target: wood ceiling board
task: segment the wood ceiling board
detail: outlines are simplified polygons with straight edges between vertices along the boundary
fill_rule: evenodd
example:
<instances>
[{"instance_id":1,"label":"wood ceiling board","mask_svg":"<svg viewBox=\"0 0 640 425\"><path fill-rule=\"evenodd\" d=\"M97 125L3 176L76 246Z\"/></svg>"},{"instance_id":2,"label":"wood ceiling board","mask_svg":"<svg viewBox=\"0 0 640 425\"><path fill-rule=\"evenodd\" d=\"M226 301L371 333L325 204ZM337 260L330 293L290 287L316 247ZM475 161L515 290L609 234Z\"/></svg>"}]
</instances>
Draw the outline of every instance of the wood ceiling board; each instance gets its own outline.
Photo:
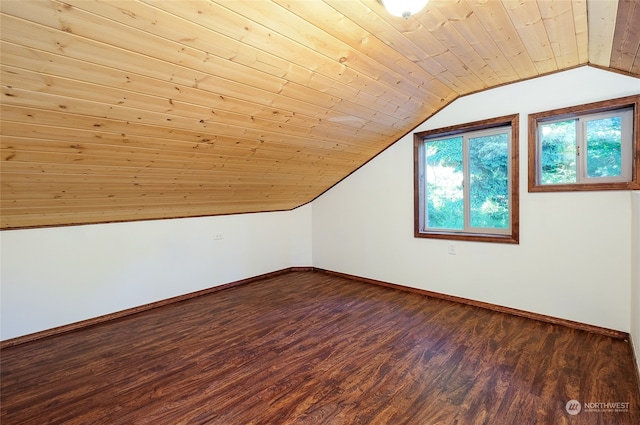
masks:
<instances>
[{"instance_id":1,"label":"wood ceiling board","mask_svg":"<svg viewBox=\"0 0 640 425\"><path fill-rule=\"evenodd\" d=\"M413 62L403 55L383 42L373 34L364 29L354 21L329 5L321 2L301 2L281 0L275 0L279 5L290 10L309 23L337 39L343 41L362 56L372 58L390 72L397 73L397 69L401 70L396 86L405 81L411 81L415 86L408 88L408 93L415 93L408 100L419 100L412 112L418 112L422 115L426 111L434 111L440 107L441 97L433 93L434 89L442 87L435 84L434 80ZM411 117L415 120L415 114Z\"/></svg>"},{"instance_id":2,"label":"wood ceiling board","mask_svg":"<svg viewBox=\"0 0 640 425\"><path fill-rule=\"evenodd\" d=\"M452 94L447 84L443 83L434 76L447 70L430 57L443 53L446 49L437 39L429 34L419 45L414 43L402 33L407 30L407 25L411 26L413 21L404 21L404 25L398 25L398 20L388 14L377 1L349 2L338 0L325 0L325 2L350 20L366 30L369 34L366 38L367 42L375 39L382 43L386 46L399 54L393 58L394 66L400 66L405 74L411 75L416 74L423 74L422 78L428 78L426 85L430 93L435 96L435 106L439 108L451 100L456 94ZM406 63L407 60L419 65L419 70ZM426 67L428 68L428 72L424 73Z\"/></svg>"},{"instance_id":3,"label":"wood ceiling board","mask_svg":"<svg viewBox=\"0 0 640 425\"><path fill-rule=\"evenodd\" d=\"M443 53L446 49L432 36L419 44L415 44L404 36L402 32L414 27L416 23L412 20L405 20L388 15L377 0L372 0L360 2L346 2L342 0L325 0L323 1L361 27L367 29L369 33L400 54L404 58L417 63L431 56ZM450 91L446 85L441 85L442 95L448 95ZM434 63L437 72L444 72L446 69ZM399 22L404 22L404 25L398 25Z\"/></svg>"},{"instance_id":4,"label":"wood ceiling board","mask_svg":"<svg viewBox=\"0 0 640 425\"><path fill-rule=\"evenodd\" d=\"M274 184L299 184L305 186L310 184L314 185L325 184L325 180L340 177L329 171L319 174L304 174L284 173L279 175L258 170L251 172L232 172L219 168L204 171L200 170L184 170L169 174L165 169L136 169L132 167L96 166L88 166L84 164L61 164L41 163L37 164L26 162L10 161L3 166L2 175L2 183L8 185L12 183L52 181L64 181L70 176L82 177L86 181L100 182L109 180L109 177L119 180L127 179L132 182L159 181L187 182L199 181L203 184L210 182L220 182L249 184L267 182Z\"/></svg>"},{"instance_id":5,"label":"wood ceiling board","mask_svg":"<svg viewBox=\"0 0 640 425\"><path fill-rule=\"evenodd\" d=\"M469 72L469 68L445 45L446 39L438 29L438 24L434 24L434 32L430 31L427 26L430 21L422 17L429 11L426 9L423 14L417 15L411 21L407 22L401 18L393 21L392 23L395 28L414 45L429 44L436 44L440 46L437 53L426 56L417 62L426 72L438 72L434 76L449 88L454 90L456 95L460 95L472 92L477 89L482 85L481 80L471 72Z\"/></svg>"},{"instance_id":6,"label":"wood ceiling board","mask_svg":"<svg viewBox=\"0 0 640 425\"><path fill-rule=\"evenodd\" d=\"M119 208L130 208L143 198L145 204L142 208L152 208L187 204L195 206L209 206L213 203L226 202L232 199L239 201L263 202L267 200L274 201L291 202L306 194L299 188L286 192L280 192L276 190L267 190L262 186L247 190L243 187L240 191L236 191L226 186L214 191L209 191L193 185L193 192L185 191L178 192L171 190L158 191L151 188L131 188L129 184L121 188L110 187L118 192L112 192L108 190L69 192L57 194L51 193L47 196L2 200L2 209L20 209L27 210L31 208L43 209L49 208L54 210L62 206L69 207L82 207L100 209L104 207L115 206ZM120 195L124 189L126 196ZM47 202L43 208L43 200Z\"/></svg>"},{"instance_id":7,"label":"wood ceiling board","mask_svg":"<svg viewBox=\"0 0 640 425\"><path fill-rule=\"evenodd\" d=\"M281 156L276 159L252 156L244 157L236 157L213 155L208 156L194 153L190 155L165 154L158 151L143 155L131 149L116 149L112 147L97 144L85 145L29 139L29 143L35 145L28 150L20 149L20 143L25 140L9 136L4 136L4 143L11 145L3 150L3 159L8 162L13 160L17 161L42 163L51 162L62 164L85 164L93 166L130 167L142 167L151 169L178 170L210 170L216 168L224 168L226 172L237 171L244 172L249 163L253 172L262 171L267 172L278 169L286 162L286 168L296 174L315 173L317 169L321 169L323 173L331 171L343 173L354 168L354 161L338 161L326 158L310 159L290 155L285 159Z\"/></svg>"},{"instance_id":8,"label":"wood ceiling board","mask_svg":"<svg viewBox=\"0 0 640 425\"><path fill-rule=\"evenodd\" d=\"M584 64L589 63L589 36L588 13L587 0L572 0L572 6L574 13L574 26L576 33L576 40L578 48L579 63Z\"/></svg>"},{"instance_id":9,"label":"wood ceiling board","mask_svg":"<svg viewBox=\"0 0 640 425\"><path fill-rule=\"evenodd\" d=\"M445 1L432 2L432 7L441 8L440 13L445 16L450 16L448 24L456 30L462 38L464 44L468 44L494 73L497 80L491 80L489 85L493 85L510 82L519 79L518 74L507 58L502 55L499 48L494 42L479 18L468 3L464 1L455 2Z\"/></svg>"},{"instance_id":10,"label":"wood ceiling board","mask_svg":"<svg viewBox=\"0 0 640 425\"><path fill-rule=\"evenodd\" d=\"M414 33L420 28L420 24L414 19L405 20L401 18L390 16L376 0L370 0L361 2L346 2L339 0L326 0L325 2L354 22L365 28L375 37L391 48L397 51L404 57L416 63L431 79L429 89L439 100L438 108L447 104L457 97L457 93L449 91L452 86L464 86L464 83L447 73L447 69L434 58L439 55L445 54L447 49L437 38L427 31L423 31L418 34Z\"/></svg>"},{"instance_id":11,"label":"wood ceiling board","mask_svg":"<svg viewBox=\"0 0 640 425\"><path fill-rule=\"evenodd\" d=\"M332 91L337 79L344 84L373 95L364 100L381 102L380 106L394 105L400 109L413 102L418 107L422 104L413 100L408 100L406 94L397 89L397 84L401 79L399 75L389 83L379 71L380 65L361 55L345 43L330 36L314 26L290 13L278 5L268 2L252 2L245 4L239 1L222 3L224 7L211 3L197 2L188 2L189 7L173 2L153 2L151 4L177 14L192 11L188 16L212 30L219 31L227 31L231 36L258 49L267 50L281 56L288 57L288 61L321 73L332 80L324 79L327 84L317 89L322 92ZM279 20L287 20L287 26L278 26ZM243 19L242 24L229 25L238 19ZM351 54L351 61L356 63L345 64ZM362 71L376 72L373 76ZM309 79L300 82L304 85L309 83ZM248 25L246 19L251 20Z\"/></svg>"},{"instance_id":12,"label":"wood ceiling board","mask_svg":"<svg viewBox=\"0 0 640 425\"><path fill-rule=\"evenodd\" d=\"M575 17L578 12L586 13L586 10L574 10L571 2L564 0L547 0L538 2L540 12L558 69L574 67L581 64L580 59L577 33L579 31L575 26Z\"/></svg>"},{"instance_id":13,"label":"wood ceiling board","mask_svg":"<svg viewBox=\"0 0 640 425\"><path fill-rule=\"evenodd\" d=\"M180 67L187 71L194 69L200 70L206 75L214 75L232 80L238 73L242 73L245 85L277 93L282 90L287 81L219 57L175 41L159 38L153 35L81 10L75 7L66 7L61 3L50 1L34 1L14 2L2 2L15 6L3 8L3 12L25 20L30 18L32 22L66 33L101 43L112 57L119 57L123 50L143 54L145 60L156 59L167 63L175 67ZM63 50L67 43L59 43ZM166 79L168 73L161 76ZM187 78L193 84L193 78ZM22 34L22 39L29 34Z\"/></svg>"},{"instance_id":14,"label":"wood ceiling board","mask_svg":"<svg viewBox=\"0 0 640 425\"><path fill-rule=\"evenodd\" d=\"M115 50L120 59L113 59L113 46L106 44L111 32L119 32L121 27L129 28L123 25L108 31L104 31L101 37L96 36L89 26L80 36L63 32L43 32L43 27L31 27L27 22L7 18L3 24L3 36L15 43L23 43L33 48L43 48L50 52L56 52L63 46L64 53L89 62L96 61L107 66L122 67L128 72L145 73L169 84L176 90L180 90L180 86L194 87L204 90L210 94L226 97L236 97L248 101L252 100L270 106L279 107L287 111L310 112L312 116L325 117L329 109L334 108L338 113L356 115L366 122L372 120L391 127L403 119L396 117L386 117L385 112L389 109L370 109L363 105L338 99L322 91L309 89L274 77L269 78L258 71L200 52L200 57L194 61L187 58L180 58L179 54L157 54L165 58L150 56L146 44L154 45L154 39L138 35L132 29L130 35L117 40L121 50ZM131 46L129 39L138 40L135 44L144 54L124 49ZM199 65L205 62L210 70L215 70L217 74L202 72ZM36 40L46 39L54 36L55 42L44 45ZM241 75L242 83L234 82L232 79ZM174 51L182 49L175 42ZM90 41L91 36L103 42ZM24 8L19 8L21 14L26 14ZM96 21L94 25L100 28L100 21ZM286 96L289 92L293 92L293 97ZM8 31L5 37L4 31Z\"/></svg>"},{"instance_id":15,"label":"wood ceiling board","mask_svg":"<svg viewBox=\"0 0 640 425\"><path fill-rule=\"evenodd\" d=\"M41 139L43 135L43 127L50 129L50 137L56 139L55 134L68 132L69 141L89 131L96 139L120 136L123 144L128 144L136 140L150 139L148 148L165 149L169 147L164 140L169 140L187 144L190 149L206 148L210 146L223 147L234 146L239 151L257 148L292 153L304 150L310 154L326 155L328 149L339 158L346 156L350 159L356 159L375 152L376 148L363 143L355 143L350 139L344 139L339 142L317 143L304 139L299 146L292 145L291 141L266 137L254 138L222 135L206 132L183 130L166 126L154 126L133 122L99 118L59 111L48 111L2 104L0 111L3 121L16 123L19 125L6 128L19 128L22 133L31 129L32 133L23 134L23 138L38 134ZM25 125L20 128L20 123Z\"/></svg>"},{"instance_id":16,"label":"wood ceiling board","mask_svg":"<svg viewBox=\"0 0 640 425\"><path fill-rule=\"evenodd\" d=\"M495 71L474 48L465 36L478 37L485 37L486 33L473 14L472 10L465 4L446 1L434 1L416 19L443 44L447 52L452 53L457 59L456 63L464 64L463 68L469 77L473 77L473 84L470 88L471 92L479 91L487 87L499 85L506 82L499 77ZM455 63L446 62L442 64L449 70L455 70ZM462 34L457 28L465 28Z\"/></svg>"},{"instance_id":17,"label":"wood ceiling board","mask_svg":"<svg viewBox=\"0 0 640 425\"><path fill-rule=\"evenodd\" d=\"M626 72L640 75L640 5L638 1L626 0L620 0L618 6L615 31L614 32L610 63L610 67Z\"/></svg>"},{"instance_id":18,"label":"wood ceiling board","mask_svg":"<svg viewBox=\"0 0 640 425\"><path fill-rule=\"evenodd\" d=\"M526 49L527 54L533 63L539 75L550 73L559 69L555 59L551 45L539 8L537 1L508 1L504 3L508 14Z\"/></svg>"},{"instance_id":19,"label":"wood ceiling board","mask_svg":"<svg viewBox=\"0 0 640 425\"><path fill-rule=\"evenodd\" d=\"M305 46L307 55L311 52L321 53L325 61L341 63L346 69L355 72L357 78L351 80L350 85L362 80L363 89L377 97L396 99L399 105L406 103L413 104L420 108L423 103L422 98L430 98L429 92L424 87L425 81L421 74L415 75L392 68L389 63L385 63L379 53L372 57L337 38L272 2L238 1L223 3L238 13L254 21L263 22L265 26L281 35L287 40ZM310 2L311 7L315 2Z\"/></svg>"},{"instance_id":20,"label":"wood ceiling board","mask_svg":"<svg viewBox=\"0 0 640 425\"><path fill-rule=\"evenodd\" d=\"M0 46L4 59L22 69L35 71L39 73L62 77L76 81L95 84L107 87L111 90L124 90L128 94L145 94L153 92L155 96L159 96L170 104L175 101L199 105L206 105L208 112L212 110L221 110L239 113L249 113L253 116L265 118L272 120L311 127L320 123L321 118L283 110L230 96L214 95L210 92L204 90L130 73L99 65L10 43L2 42ZM389 132L389 127L369 121L366 126L368 131L376 131ZM335 118L338 114L330 115L322 115Z\"/></svg>"},{"instance_id":21,"label":"wood ceiling board","mask_svg":"<svg viewBox=\"0 0 640 425\"><path fill-rule=\"evenodd\" d=\"M295 135L281 132L278 128L268 129L253 125L245 127L241 126L215 122L201 122L196 119L172 116L159 113L139 110L122 106L109 105L106 110L103 104L95 102L85 101L47 94L30 92L14 88L8 89L3 87L2 94L11 98L11 105L39 109L48 107L50 111L67 111L77 116L83 114L99 116L102 112L109 120L121 122L122 127L131 128L125 124L128 118L135 123L139 123L151 127L156 126L186 130L195 129L229 137L250 138L256 140L273 141L284 140L293 148L302 148L306 146L323 147L329 152L336 150L341 151L362 152L372 141L368 138L358 136L358 132L354 130L348 143L341 142L342 139L330 140L317 136L312 133Z\"/></svg>"},{"instance_id":22,"label":"wood ceiling board","mask_svg":"<svg viewBox=\"0 0 640 425\"><path fill-rule=\"evenodd\" d=\"M91 167L81 164L37 164L26 162L8 161L1 171L3 184L13 184L51 182L57 182L64 183L72 181L97 182L111 182L152 183L160 182L164 184L201 184L206 185L212 182L230 184L264 184L303 185L323 183L321 177L338 177L330 171L325 172L322 176L318 174L309 176L292 174L277 174L261 172L257 170L251 173L241 172L233 172L215 169L206 171L189 170L168 174L166 170L150 169L141 170L132 168L107 166L99 167Z\"/></svg>"},{"instance_id":23,"label":"wood ceiling board","mask_svg":"<svg viewBox=\"0 0 640 425\"><path fill-rule=\"evenodd\" d=\"M264 114L250 115L226 111L222 109L212 109L202 105L142 94L64 78L7 66L1 66L2 80L14 89L20 88L26 90L60 96L60 105L68 105L75 100L84 100L114 106L121 106L138 111L149 111L162 114L165 119L173 121L179 117L201 121L217 133L215 126L219 124L243 128L256 127L266 131L321 140L334 140L344 137L358 137L364 140L372 140L379 137L391 137L396 135L387 129L387 134L374 133L366 128L357 128L329 123L321 126L319 120L302 122L294 118L284 121L270 118L279 114ZM65 101L64 97L72 97L72 101ZM241 135L240 130L234 134Z\"/></svg>"},{"instance_id":24,"label":"wood ceiling board","mask_svg":"<svg viewBox=\"0 0 640 425\"><path fill-rule=\"evenodd\" d=\"M47 141L51 147L53 142L59 143L57 150L86 149L123 150L132 154L149 155L159 152L176 157L186 157L201 156L213 158L221 158L225 157L282 159L299 158L310 161L322 160L331 162L357 164L363 153L374 153L373 149L366 151L362 149L355 153L334 150L330 157L326 156L326 150L310 146L293 150L290 145L273 142L267 143L256 141L252 139L218 138L214 141L204 142L187 142L177 139L160 139L152 137L131 135L125 136L115 133L31 124L27 125L19 122L1 121L0 123L9 136L4 136L1 145L3 149L9 150L13 149L34 150L38 147L33 142L38 139ZM10 137L17 138L17 145L8 143Z\"/></svg>"},{"instance_id":25,"label":"wood ceiling board","mask_svg":"<svg viewBox=\"0 0 640 425\"><path fill-rule=\"evenodd\" d=\"M241 191L233 191L226 187L221 190L208 192L201 189L194 191L195 195L187 192L180 193L167 191L163 194L130 189L128 186L125 191L132 196L124 197L114 195L100 197L100 193L92 192L75 197L73 193L65 193L63 197L56 198L52 195L39 199L2 199L2 209L5 211L9 210L27 212L32 208L34 212L39 211L71 210L75 207L99 211L104 208L108 211L110 206L119 209L128 209L139 206L141 210L152 210L158 208L180 208L181 204L206 208L212 205L223 205L233 202L263 204L272 201L294 203L296 199L302 196L312 196L313 190L306 191L301 188L285 193L269 190L265 191L263 187L258 187L248 192L244 187ZM143 205L135 205L141 201L143 201Z\"/></svg>"},{"instance_id":26,"label":"wood ceiling board","mask_svg":"<svg viewBox=\"0 0 640 425\"><path fill-rule=\"evenodd\" d=\"M537 71L532 60L526 51L526 48L517 31L502 2L490 0L472 0L468 2L469 6L478 18L489 35L493 43L497 46L500 51L495 53L506 58L517 73L517 79L524 79L532 77L536 75Z\"/></svg>"},{"instance_id":27,"label":"wood ceiling board","mask_svg":"<svg viewBox=\"0 0 640 425\"><path fill-rule=\"evenodd\" d=\"M639 35L633 23L638 20L635 4L626 0L614 3L585 0L496 1L492 0L433 0L424 10L407 19L391 17L377 0L249 1L108 1L4 0L0 5L2 85L1 123L2 228L10 228L267 211L293 208L313 199L456 98L479 90L593 62L594 51L616 70L638 76Z\"/></svg>"},{"instance_id":28,"label":"wood ceiling board","mask_svg":"<svg viewBox=\"0 0 640 425\"><path fill-rule=\"evenodd\" d=\"M589 62L593 64L605 67L609 67L611 58L618 6L618 0L611 0L607 1L597 0L587 0L589 41Z\"/></svg>"},{"instance_id":29,"label":"wood ceiling board","mask_svg":"<svg viewBox=\"0 0 640 425\"><path fill-rule=\"evenodd\" d=\"M113 149L85 149L59 142L31 140L45 151L20 149L19 143L24 140L7 135L5 143L11 145L11 149L3 149L3 158L4 162L15 161L30 163L53 163L62 165L83 164L88 166L157 169L169 172L173 171L192 170L210 171L216 169L224 170L224 172L245 172L249 174L259 172L272 172L286 169L298 175L307 174L344 173L353 169L352 161L344 161L340 162L322 158L318 160L306 161L291 155L287 158L271 159L251 157L227 157L195 155L185 158L158 153L143 155L126 152L119 152ZM55 145L65 145L60 147L61 152L55 152Z\"/></svg>"},{"instance_id":30,"label":"wood ceiling board","mask_svg":"<svg viewBox=\"0 0 640 425\"><path fill-rule=\"evenodd\" d=\"M40 180L36 182L48 190L36 193L28 191L35 181L24 180L20 182L2 183L3 188L18 191L25 190L25 199L32 199L56 197L55 192L86 193L89 198L94 197L100 198L102 195L97 196L99 192L107 192L111 190L119 191L123 188L127 189L125 195L129 197L135 196L138 191L147 195L162 192L166 193L175 192L181 194L192 190L201 191L206 196L208 190L227 190L240 193L245 187L245 183L236 181L223 181L213 180L209 182L195 181L186 181L182 180L178 183L170 180L163 180L157 177L146 179L136 179L132 183L129 178L105 178L103 182L91 180L89 176L83 176L73 175L64 181L60 178L53 180ZM285 194L304 189L318 189L311 184L302 185L289 182L279 184L278 189L284 189ZM252 190L263 192L276 188L275 182L263 181L256 181L251 183ZM169 190L167 184L172 184Z\"/></svg>"},{"instance_id":31,"label":"wood ceiling board","mask_svg":"<svg viewBox=\"0 0 640 425\"><path fill-rule=\"evenodd\" d=\"M108 50L105 45L64 33L59 33L36 26L30 28L28 23L4 17L2 37L9 38L13 43L20 42L32 48L44 48L56 53L57 45L64 45L64 54L89 63L95 61L107 67L122 68L126 81L136 79L138 75L145 75L156 80L156 85L166 85L179 94L187 87L202 91L213 98L212 103L235 98L250 102L260 102L278 110L284 115L302 110L317 118L331 118L345 114L341 112L333 112L329 109L282 96L275 97L267 91L253 88L249 90L245 84L223 79L193 70L190 75L181 76L189 71L181 67L131 52L119 51L120 60L109 59ZM374 116L384 125L395 125L395 120L382 114L366 110L366 116ZM31 40L59 40L45 44ZM363 110L362 106L353 111L344 109L351 113ZM35 37L27 37L28 33ZM17 33L10 30L18 29Z\"/></svg>"}]
</instances>

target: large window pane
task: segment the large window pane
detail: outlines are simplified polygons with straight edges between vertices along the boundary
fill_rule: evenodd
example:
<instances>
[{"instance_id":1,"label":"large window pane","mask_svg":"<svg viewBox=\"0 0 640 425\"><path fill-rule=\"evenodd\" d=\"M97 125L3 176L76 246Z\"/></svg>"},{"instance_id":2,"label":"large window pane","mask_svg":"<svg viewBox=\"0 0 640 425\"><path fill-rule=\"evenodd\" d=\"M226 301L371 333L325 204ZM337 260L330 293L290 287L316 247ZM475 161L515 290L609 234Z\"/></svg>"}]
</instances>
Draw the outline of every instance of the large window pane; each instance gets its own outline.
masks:
<instances>
[{"instance_id":1,"label":"large window pane","mask_svg":"<svg viewBox=\"0 0 640 425\"><path fill-rule=\"evenodd\" d=\"M518 243L518 133L517 128L519 114L506 116L421 132L414 134L414 236L427 238L506 243Z\"/></svg>"},{"instance_id":2,"label":"large window pane","mask_svg":"<svg viewBox=\"0 0 640 425\"><path fill-rule=\"evenodd\" d=\"M586 124L587 161L586 173L588 178L599 177L622 176L622 131L621 129L622 121L620 116L588 121Z\"/></svg>"},{"instance_id":3,"label":"large window pane","mask_svg":"<svg viewBox=\"0 0 640 425\"><path fill-rule=\"evenodd\" d=\"M565 121L545 124L540 125L539 133L541 150L540 158L541 164L541 184L564 184L576 182L576 120Z\"/></svg>"},{"instance_id":4,"label":"large window pane","mask_svg":"<svg viewBox=\"0 0 640 425\"><path fill-rule=\"evenodd\" d=\"M508 161L508 134L500 134L473 138L469 138L469 171L470 223L471 227L482 228L505 229L509 227L509 184Z\"/></svg>"},{"instance_id":5,"label":"large window pane","mask_svg":"<svg viewBox=\"0 0 640 425\"><path fill-rule=\"evenodd\" d=\"M445 229L464 229L463 176L463 160L462 137L447 139L429 142L425 146L427 212L427 227Z\"/></svg>"}]
</instances>

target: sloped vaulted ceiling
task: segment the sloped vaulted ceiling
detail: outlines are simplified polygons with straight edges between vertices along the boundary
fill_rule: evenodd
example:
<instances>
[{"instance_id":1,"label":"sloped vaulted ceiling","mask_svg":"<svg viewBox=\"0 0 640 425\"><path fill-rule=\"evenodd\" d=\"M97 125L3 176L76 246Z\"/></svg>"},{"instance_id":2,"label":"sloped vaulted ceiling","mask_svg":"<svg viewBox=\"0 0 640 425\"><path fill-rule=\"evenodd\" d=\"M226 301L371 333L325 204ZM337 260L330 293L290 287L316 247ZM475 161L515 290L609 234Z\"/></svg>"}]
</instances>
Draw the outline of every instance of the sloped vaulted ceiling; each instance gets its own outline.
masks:
<instances>
[{"instance_id":1,"label":"sloped vaulted ceiling","mask_svg":"<svg viewBox=\"0 0 640 425\"><path fill-rule=\"evenodd\" d=\"M499 85L588 64L640 77L640 3L636 1L546 0L432 0L424 10L406 20L389 16L377 0L171 1L1 0L2 105L1 224L3 229L294 209L309 202L457 97Z\"/></svg>"}]
</instances>

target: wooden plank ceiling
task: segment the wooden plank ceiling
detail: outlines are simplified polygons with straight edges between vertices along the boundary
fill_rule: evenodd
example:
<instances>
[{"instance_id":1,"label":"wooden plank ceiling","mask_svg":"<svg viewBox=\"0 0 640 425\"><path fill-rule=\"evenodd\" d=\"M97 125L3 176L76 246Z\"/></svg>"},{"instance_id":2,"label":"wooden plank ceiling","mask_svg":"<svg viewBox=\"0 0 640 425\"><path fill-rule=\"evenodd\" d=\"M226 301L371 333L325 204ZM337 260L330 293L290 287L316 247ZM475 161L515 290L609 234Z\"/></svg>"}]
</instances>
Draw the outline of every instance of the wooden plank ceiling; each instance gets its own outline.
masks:
<instances>
[{"instance_id":1,"label":"wooden plank ceiling","mask_svg":"<svg viewBox=\"0 0 640 425\"><path fill-rule=\"evenodd\" d=\"M424 10L406 20L389 16L376 0L168 1L2 0L1 5L1 159L1 225L3 229L282 210L291 209L311 201L456 98L488 88L590 63L640 78L640 5L637 1L545 0L534 1L432 0Z\"/></svg>"}]
</instances>

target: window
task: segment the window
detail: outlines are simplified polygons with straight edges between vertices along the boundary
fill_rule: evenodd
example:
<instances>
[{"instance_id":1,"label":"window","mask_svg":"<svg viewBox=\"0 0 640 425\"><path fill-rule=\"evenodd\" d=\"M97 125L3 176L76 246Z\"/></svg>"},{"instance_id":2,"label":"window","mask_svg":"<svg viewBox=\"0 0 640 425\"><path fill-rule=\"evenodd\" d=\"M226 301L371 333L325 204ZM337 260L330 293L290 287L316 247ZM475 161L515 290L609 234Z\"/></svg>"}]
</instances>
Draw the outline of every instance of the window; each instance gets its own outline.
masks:
<instances>
[{"instance_id":1,"label":"window","mask_svg":"<svg viewBox=\"0 0 640 425\"><path fill-rule=\"evenodd\" d=\"M415 237L465 240L491 242L518 243L518 114L414 134L414 224Z\"/></svg>"},{"instance_id":2,"label":"window","mask_svg":"<svg viewBox=\"0 0 640 425\"><path fill-rule=\"evenodd\" d=\"M640 148L638 133L638 105L640 96L632 96L623 98L574 107L543 112L529 115L529 192L552 191L605 190L640 189L638 174L638 152Z\"/></svg>"}]
</instances>

